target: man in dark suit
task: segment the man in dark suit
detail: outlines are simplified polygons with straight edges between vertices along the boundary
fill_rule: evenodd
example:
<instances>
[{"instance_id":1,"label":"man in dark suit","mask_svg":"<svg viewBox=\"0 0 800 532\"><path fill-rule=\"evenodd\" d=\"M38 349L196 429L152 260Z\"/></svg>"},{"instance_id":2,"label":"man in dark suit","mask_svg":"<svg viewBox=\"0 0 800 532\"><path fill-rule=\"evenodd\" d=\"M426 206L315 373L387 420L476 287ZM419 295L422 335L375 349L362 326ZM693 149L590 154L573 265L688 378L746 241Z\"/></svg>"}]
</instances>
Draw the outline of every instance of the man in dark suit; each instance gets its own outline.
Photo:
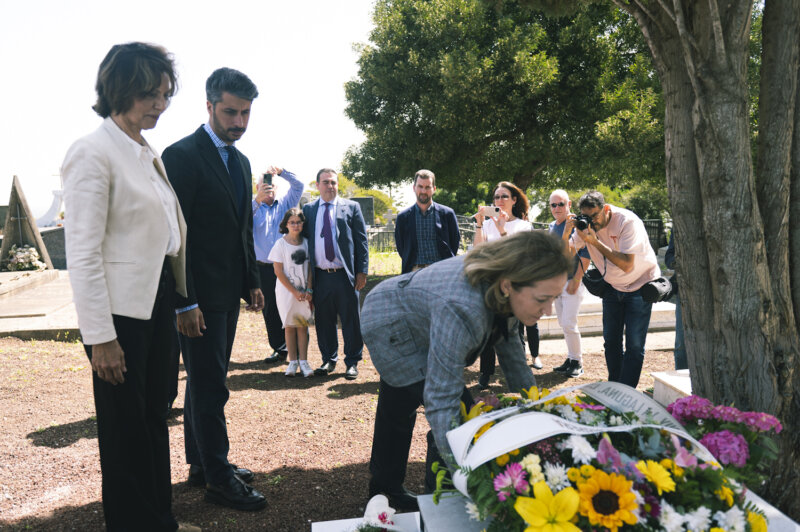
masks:
<instances>
[{"instance_id":1,"label":"man in dark suit","mask_svg":"<svg viewBox=\"0 0 800 532\"><path fill-rule=\"evenodd\" d=\"M454 210L431 200L435 191L435 175L431 171L422 169L415 174L413 186L417 202L398 214L395 230L396 248L402 259L402 273L407 273L427 266L433 263L457 255L460 243L460 234Z\"/></svg>"},{"instance_id":2,"label":"man in dark suit","mask_svg":"<svg viewBox=\"0 0 800 532\"><path fill-rule=\"evenodd\" d=\"M303 211L305 217L304 234L308 241L309 253L314 273L313 303L315 308L315 326L323 363L314 373L325 376L333 371L338 360L337 315L341 319L346 368L345 378L352 381L358 377L357 363L362 359L363 344L360 327L358 291L365 287L368 268L368 247L365 222L358 203L338 197L338 180L336 170L324 168L317 173L316 182L321 197L304 206Z\"/></svg>"},{"instance_id":3,"label":"man in dark suit","mask_svg":"<svg viewBox=\"0 0 800 532\"><path fill-rule=\"evenodd\" d=\"M209 122L165 150L163 157L168 176L177 194L187 222L187 298L178 297L176 313L187 378L184 408L184 424L186 459L190 466L189 485L206 486L205 500L240 510L258 510L266 505L265 497L246 483L253 479L253 472L230 464L227 457L229 449L224 408L229 396L226 379L238 319L241 297L248 302L247 310L260 311L264 301L254 249L251 212L248 207L251 197L252 176L249 160L232 145L246 131L252 101L259 93L249 77L235 70L222 67L211 74L206 83Z\"/></svg>"}]
</instances>

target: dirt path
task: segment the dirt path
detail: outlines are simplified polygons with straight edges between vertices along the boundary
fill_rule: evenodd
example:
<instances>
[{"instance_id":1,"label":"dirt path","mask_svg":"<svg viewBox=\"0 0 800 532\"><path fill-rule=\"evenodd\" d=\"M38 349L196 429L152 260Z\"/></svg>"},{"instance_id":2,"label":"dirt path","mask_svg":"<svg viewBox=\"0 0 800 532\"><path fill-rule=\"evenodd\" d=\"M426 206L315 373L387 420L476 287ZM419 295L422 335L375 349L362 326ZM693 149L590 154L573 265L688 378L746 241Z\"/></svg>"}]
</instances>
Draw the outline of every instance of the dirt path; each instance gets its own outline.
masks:
<instances>
[{"instance_id":1,"label":"dirt path","mask_svg":"<svg viewBox=\"0 0 800 532\"><path fill-rule=\"evenodd\" d=\"M288 379L283 376L284 366L266 366L262 361L268 350L261 314L241 313L228 382L232 394L226 410L231 444L230 461L256 471L255 485L269 500L267 509L254 513L239 512L203 503L203 490L186 486L187 467L184 462L182 420L184 374L181 370L180 394L170 424L174 512L178 519L212 530L309 531L311 522L361 516L365 506L374 413L377 400L378 376L366 352L357 381L344 381L342 363L333 376ZM0 338L0 403L2 407L2 438L0 442L0 530L103 530L100 496L100 475L89 364L79 343L47 342ZM539 385L554 388L605 379L603 353L585 354L585 373L581 378L568 380L548 370L562 362L564 354L542 355L545 369L536 372ZM427 424L422 414L417 422L406 485L411 490L422 491ZM672 351L647 351L640 391L653 385L649 372L672 368ZM310 358L313 368L320 364L313 328ZM476 394L477 364L468 370L467 377ZM493 390L502 391L501 383L494 381Z\"/></svg>"}]
</instances>

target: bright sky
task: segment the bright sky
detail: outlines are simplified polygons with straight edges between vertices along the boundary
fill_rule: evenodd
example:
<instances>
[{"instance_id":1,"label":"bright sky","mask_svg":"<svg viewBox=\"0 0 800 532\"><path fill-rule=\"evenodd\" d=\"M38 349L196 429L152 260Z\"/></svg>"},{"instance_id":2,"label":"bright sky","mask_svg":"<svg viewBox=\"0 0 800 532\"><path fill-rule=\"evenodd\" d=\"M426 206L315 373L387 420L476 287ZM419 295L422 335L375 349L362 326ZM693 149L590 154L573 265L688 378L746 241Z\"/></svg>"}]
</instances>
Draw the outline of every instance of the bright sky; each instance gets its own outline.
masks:
<instances>
[{"instance_id":1,"label":"bright sky","mask_svg":"<svg viewBox=\"0 0 800 532\"><path fill-rule=\"evenodd\" d=\"M344 83L356 76L358 55L352 45L367 42L372 23L373 0L296 0L283 2L247 0L212 2L205 0L140 0L128 3L105 0L0 0L0 73L0 100L4 105L0 135L0 204L7 204L12 175L18 175L34 216L44 215L52 200L52 190L61 188L59 173L65 152L73 141L97 128L101 120L91 109L95 101L94 86L98 65L113 44L138 40L164 45L176 58L180 89L155 129L143 132L147 141L159 151L190 133L208 119L205 102L205 80L215 68L226 66L243 71L258 85L260 96L254 101L249 128L236 146L250 159L254 173L260 174L270 164L292 170L306 183L314 179L317 169L327 166L339 168L347 147L361 143L363 136L345 115Z\"/></svg>"}]
</instances>

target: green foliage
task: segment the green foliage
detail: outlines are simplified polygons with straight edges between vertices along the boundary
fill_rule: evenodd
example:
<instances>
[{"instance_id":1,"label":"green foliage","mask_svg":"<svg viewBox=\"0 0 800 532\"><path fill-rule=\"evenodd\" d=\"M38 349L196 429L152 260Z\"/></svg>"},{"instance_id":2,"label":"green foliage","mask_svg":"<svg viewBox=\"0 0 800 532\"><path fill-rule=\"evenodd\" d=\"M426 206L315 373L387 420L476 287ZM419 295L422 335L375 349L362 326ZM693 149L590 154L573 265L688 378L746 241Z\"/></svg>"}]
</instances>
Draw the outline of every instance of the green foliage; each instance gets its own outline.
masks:
<instances>
[{"instance_id":1,"label":"green foliage","mask_svg":"<svg viewBox=\"0 0 800 532\"><path fill-rule=\"evenodd\" d=\"M647 184L643 184L634 187L622 195L621 201L621 205L637 214L642 219L657 219L666 220L670 218L670 208L667 190L665 186L659 186Z\"/></svg>"},{"instance_id":2,"label":"green foliage","mask_svg":"<svg viewBox=\"0 0 800 532\"><path fill-rule=\"evenodd\" d=\"M361 53L358 78L346 84L347 114L366 135L366 142L347 151L343 167L361 186L397 183L424 166L436 172L439 188L451 189L508 179L525 189L534 186L587 187L602 182L613 185L625 180L663 178L663 141L659 136L660 91L635 24L610 4L588 5L568 17L553 17L526 8L517 1L485 2L479 0L378 0L374 15L375 27ZM608 146L622 139L636 150L627 158L608 153ZM475 211L464 199L456 212ZM565 2L545 2L549 10Z\"/></svg>"},{"instance_id":3,"label":"green foliage","mask_svg":"<svg viewBox=\"0 0 800 532\"><path fill-rule=\"evenodd\" d=\"M454 186L445 188L437 186L435 197L435 201L451 208L459 215L468 216L474 215L478 210L479 206L484 205L491 204L493 200L490 196L494 193L491 187L495 184L491 184L485 183L477 184L455 184Z\"/></svg>"}]
</instances>

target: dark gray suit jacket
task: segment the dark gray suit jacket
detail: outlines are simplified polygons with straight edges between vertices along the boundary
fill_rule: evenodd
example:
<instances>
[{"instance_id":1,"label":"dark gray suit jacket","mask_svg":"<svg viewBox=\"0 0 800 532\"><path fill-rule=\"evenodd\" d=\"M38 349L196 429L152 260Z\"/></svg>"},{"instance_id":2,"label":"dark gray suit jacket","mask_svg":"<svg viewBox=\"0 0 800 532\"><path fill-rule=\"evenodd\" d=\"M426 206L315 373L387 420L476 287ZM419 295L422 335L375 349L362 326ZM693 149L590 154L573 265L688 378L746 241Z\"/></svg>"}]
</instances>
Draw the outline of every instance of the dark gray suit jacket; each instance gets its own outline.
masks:
<instances>
[{"instance_id":1,"label":"dark gray suit jacket","mask_svg":"<svg viewBox=\"0 0 800 532\"><path fill-rule=\"evenodd\" d=\"M249 302L251 289L260 288L260 278L255 257L252 226L252 214L249 205L252 175L249 160L237 150L244 175L245 205L241 209L236 204L233 183L216 147L202 126L192 134L166 148L162 156L169 180L177 195L186 220L187 230L186 272L188 297L177 297L176 307L180 308L198 303L202 311L229 311L238 307L241 298Z\"/></svg>"},{"instance_id":2,"label":"dark gray suit jacket","mask_svg":"<svg viewBox=\"0 0 800 532\"><path fill-rule=\"evenodd\" d=\"M461 393L464 387L464 368L470 354L479 353L490 338L496 315L484 304L484 288L471 286L463 272L464 256L458 256L432 264L426 268L382 281L365 298L361 316L362 335L369 350L371 359L382 379L392 386L401 387L425 380L424 393L425 413L442 456L452 464L449 445L445 437L454 418L459 417ZM495 345L497 356L510 389L515 392L535 386L536 382L517 333L517 320L510 318L507 338L501 336Z\"/></svg>"},{"instance_id":3,"label":"dark gray suit jacket","mask_svg":"<svg viewBox=\"0 0 800 532\"><path fill-rule=\"evenodd\" d=\"M335 218L336 222L337 242L342 258L345 270L352 285L355 286L355 274L368 272L368 244L364 219L359 204L351 200L337 197L338 204ZM315 239L316 218L321 199L318 199L305 205L302 210L306 220L303 233L307 240L312 268L316 267L315 249L316 237Z\"/></svg>"}]
</instances>

